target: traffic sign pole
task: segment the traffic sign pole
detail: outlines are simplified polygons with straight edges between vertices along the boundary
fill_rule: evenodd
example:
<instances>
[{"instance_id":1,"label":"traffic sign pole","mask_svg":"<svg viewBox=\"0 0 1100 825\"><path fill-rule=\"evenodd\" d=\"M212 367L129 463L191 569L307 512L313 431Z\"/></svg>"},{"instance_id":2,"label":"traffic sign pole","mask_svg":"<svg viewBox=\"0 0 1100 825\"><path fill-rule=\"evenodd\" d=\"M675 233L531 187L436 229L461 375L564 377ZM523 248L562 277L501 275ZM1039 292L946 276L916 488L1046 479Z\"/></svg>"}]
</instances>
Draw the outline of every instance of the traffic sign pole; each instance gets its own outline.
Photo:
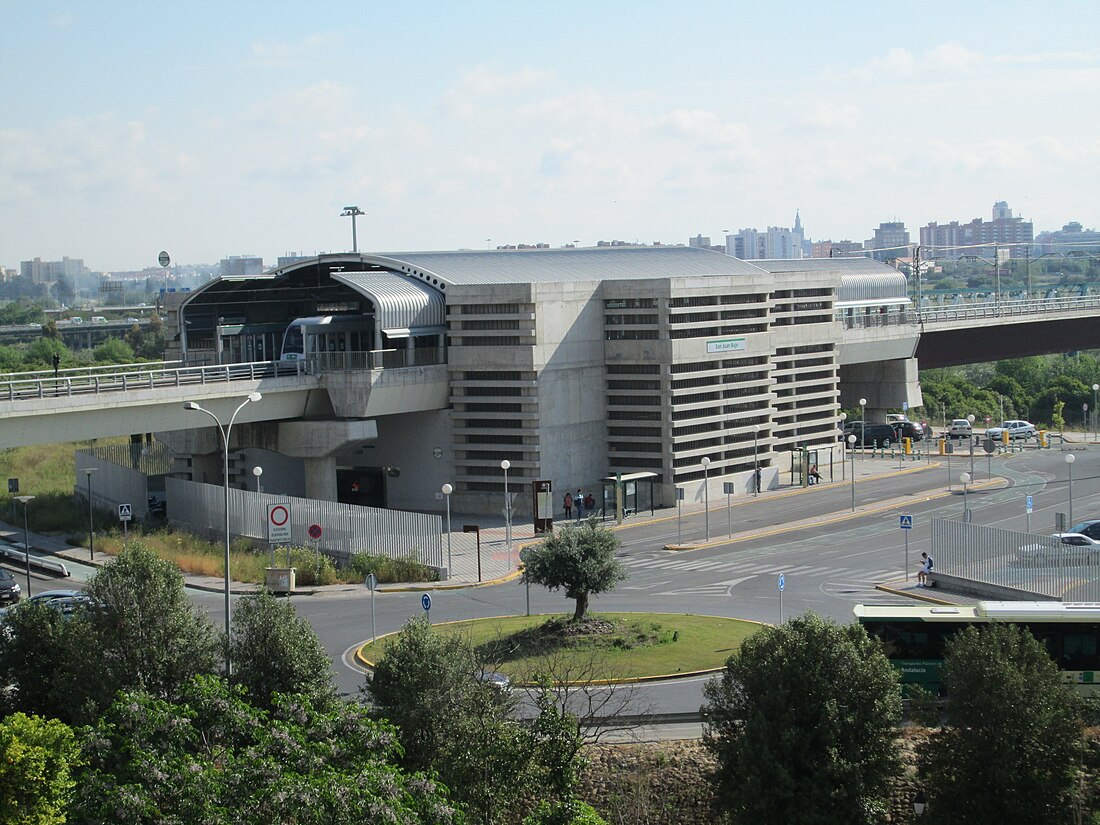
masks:
<instances>
[{"instance_id":1,"label":"traffic sign pole","mask_svg":"<svg viewBox=\"0 0 1100 825\"><path fill-rule=\"evenodd\" d=\"M377 580L373 572L367 575L365 582L370 592L371 616L371 621L372 631L371 642L373 643L376 639L375 604L375 600L374 596Z\"/></svg>"},{"instance_id":2,"label":"traffic sign pole","mask_svg":"<svg viewBox=\"0 0 1100 825\"><path fill-rule=\"evenodd\" d=\"M909 582L909 534L913 525L913 516L910 514L903 514L899 516L899 527L903 530L905 537L905 581Z\"/></svg>"},{"instance_id":3,"label":"traffic sign pole","mask_svg":"<svg viewBox=\"0 0 1100 825\"><path fill-rule=\"evenodd\" d=\"M425 612L429 626L431 623L430 616L430 612L432 601L430 594L424 593L421 600L422 606Z\"/></svg>"},{"instance_id":4,"label":"traffic sign pole","mask_svg":"<svg viewBox=\"0 0 1100 825\"><path fill-rule=\"evenodd\" d=\"M778 579L778 585L780 600L780 624L782 624L784 620L783 593L785 588L785 574L780 573Z\"/></svg>"}]
</instances>

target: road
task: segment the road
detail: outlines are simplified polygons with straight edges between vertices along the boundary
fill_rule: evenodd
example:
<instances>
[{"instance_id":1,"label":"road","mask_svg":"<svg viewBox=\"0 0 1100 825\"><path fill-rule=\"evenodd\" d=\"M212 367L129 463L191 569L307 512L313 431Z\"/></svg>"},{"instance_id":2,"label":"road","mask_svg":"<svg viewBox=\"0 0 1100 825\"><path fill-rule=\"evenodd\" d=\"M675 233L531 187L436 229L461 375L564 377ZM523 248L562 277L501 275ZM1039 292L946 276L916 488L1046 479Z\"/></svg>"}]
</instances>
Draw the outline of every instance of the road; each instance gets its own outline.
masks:
<instances>
[{"instance_id":1,"label":"road","mask_svg":"<svg viewBox=\"0 0 1100 825\"><path fill-rule=\"evenodd\" d=\"M841 622L850 622L854 603L905 600L875 589L877 584L904 579L907 569L914 574L920 553L930 549L930 518L961 518L964 500L958 474L971 469L968 458L956 458L950 463L917 470L860 480L856 490L857 513L851 513L851 485L839 481L813 488L744 499L728 510L715 500L709 516L710 542L690 551L666 551L666 544L703 542L708 527L702 513L683 517L679 524L674 513L621 531L621 556L630 576L613 593L592 597L593 610L677 612L736 617L770 623L810 610ZM1023 497L1033 495L1032 532L1053 533L1056 512L1069 509L1065 453L1059 450L1027 451L1005 460L976 458L969 502L975 523L1022 531L1028 529ZM311 622L332 658L337 682L344 695L355 696L365 679L351 659L352 651L371 636L370 600L364 588L329 595L293 597L296 610ZM524 613L527 594L523 583L512 583L433 593L431 621L438 622ZM632 692L629 712L673 713L697 710L702 702L703 676L650 684ZM1073 472L1074 514L1077 520L1100 515L1100 448L1076 445ZM423 615L419 592L377 594L374 611L379 634L395 631L411 617ZM532 613L562 613L573 604L562 595L534 586L529 593ZM220 623L222 595L192 591L192 598ZM906 567L904 535L897 518L903 512L914 516ZM983 488L989 469L1005 482ZM781 602L778 575L786 580ZM48 582L35 576L38 590ZM726 538L732 525L733 542Z\"/></svg>"}]
</instances>

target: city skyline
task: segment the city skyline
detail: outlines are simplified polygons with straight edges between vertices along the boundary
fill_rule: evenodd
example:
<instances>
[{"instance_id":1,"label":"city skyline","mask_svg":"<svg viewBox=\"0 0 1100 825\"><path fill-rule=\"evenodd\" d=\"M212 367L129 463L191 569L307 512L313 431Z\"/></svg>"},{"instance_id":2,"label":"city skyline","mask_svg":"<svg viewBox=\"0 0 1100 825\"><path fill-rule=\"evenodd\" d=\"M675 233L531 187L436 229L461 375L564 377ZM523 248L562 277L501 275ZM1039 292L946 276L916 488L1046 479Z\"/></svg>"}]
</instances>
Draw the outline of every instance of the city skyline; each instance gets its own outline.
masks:
<instances>
[{"instance_id":1,"label":"city skyline","mask_svg":"<svg viewBox=\"0 0 1100 825\"><path fill-rule=\"evenodd\" d=\"M272 264L279 255L349 251L352 231L341 209L356 204L360 251L473 248L509 244L590 245L599 240L684 244L699 233L721 243L725 230L793 225L796 209L811 240L866 240L882 222L902 220L913 235L928 222L989 218L994 202L1004 200L1040 234L1076 220L1090 228L1100 224L1092 196L1100 171L1094 112L1086 104L1100 89L1100 55L1089 41L1100 10L1052 1L1038 15L1032 3L925 4L919 17L871 2L753 6L712 2L532 6L498 3L327 3L314 8L265 3L0 2L9 41L0 94L0 267L17 268L21 260L80 257L96 271L132 271L154 266L161 248L181 263L212 263L231 255L257 255ZM952 16L950 37L920 25L941 12Z\"/></svg>"}]
</instances>

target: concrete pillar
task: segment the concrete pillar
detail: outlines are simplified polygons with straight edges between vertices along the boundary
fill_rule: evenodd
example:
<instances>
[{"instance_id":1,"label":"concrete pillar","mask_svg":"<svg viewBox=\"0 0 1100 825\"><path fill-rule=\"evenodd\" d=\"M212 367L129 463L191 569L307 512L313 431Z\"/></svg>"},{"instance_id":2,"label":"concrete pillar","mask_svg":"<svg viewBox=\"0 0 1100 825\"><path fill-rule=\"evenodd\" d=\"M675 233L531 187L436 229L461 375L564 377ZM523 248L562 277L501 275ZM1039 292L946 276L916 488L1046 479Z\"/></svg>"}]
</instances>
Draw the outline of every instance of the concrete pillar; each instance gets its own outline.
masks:
<instances>
[{"instance_id":1,"label":"concrete pillar","mask_svg":"<svg viewBox=\"0 0 1100 825\"><path fill-rule=\"evenodd\" d=\"M841 369L839 386L841 407L858 410L860 398L866 399L866 418L868 422L885 422L887 411L900 410L907 404L910 409L924 404L919 383L917 359L908 358L844 365Z\"/></svg>"},{"instance_id":2,"label":"concrete pillar","mask_svg":"<svg viewBox=\"0 0 1100 825\"><path fill-rule=\"evenodd\" d=\"M316 458L304 458L303 463L306 489L310 498L331 501L337 501L338 497L336 474L336 459L330 455Z\"/></svg>"}]
</instances>

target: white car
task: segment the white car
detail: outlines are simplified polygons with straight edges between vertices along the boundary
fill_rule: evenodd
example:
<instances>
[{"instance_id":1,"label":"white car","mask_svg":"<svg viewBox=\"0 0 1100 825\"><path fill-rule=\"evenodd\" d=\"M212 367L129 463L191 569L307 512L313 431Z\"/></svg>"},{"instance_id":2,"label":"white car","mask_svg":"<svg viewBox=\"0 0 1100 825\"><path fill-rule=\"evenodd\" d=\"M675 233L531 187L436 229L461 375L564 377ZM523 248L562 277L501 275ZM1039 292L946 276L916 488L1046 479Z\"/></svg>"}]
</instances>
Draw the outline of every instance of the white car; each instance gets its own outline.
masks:
<instances>
[{"instance_id":1,"label":"white car","mask_svg":"<svg viewBox=\"0 0 1100 825\"><path fill-rule=\"evenodd\" d=\"M1065 563L1077 565L1100 562L1100 520L1090 520L1075 525L1067 532L1053 534L1049 540L1020 547L1017 551L1017 561L1023 564L1054 565Z\"/></svg>"},{"instance_id":2,"label":"white car","mask_svg":"<svg viewBox=\"0 0 1100 825\"><path fill-rule=\"evenodd\" d=\"M995 441L1001 441L1006 431L1010 440L1023 439L1031 439L1037 437L1037 431L1034 425L1027 421L1023 420L1010 420L1004 422L998 427L992 427L987 430L987 436Z\"/></svg>"},{"instance_id":3,"label":"white car","mask_svg":"<svg viewBox=\"0 0 1100 825\"><path fill-rule=\"evenodd\" d=\"M973 433L971 423L966 419L953 419L948 432L948 438L955 439L970 439Z\"/></svg>"}]
</instances>

